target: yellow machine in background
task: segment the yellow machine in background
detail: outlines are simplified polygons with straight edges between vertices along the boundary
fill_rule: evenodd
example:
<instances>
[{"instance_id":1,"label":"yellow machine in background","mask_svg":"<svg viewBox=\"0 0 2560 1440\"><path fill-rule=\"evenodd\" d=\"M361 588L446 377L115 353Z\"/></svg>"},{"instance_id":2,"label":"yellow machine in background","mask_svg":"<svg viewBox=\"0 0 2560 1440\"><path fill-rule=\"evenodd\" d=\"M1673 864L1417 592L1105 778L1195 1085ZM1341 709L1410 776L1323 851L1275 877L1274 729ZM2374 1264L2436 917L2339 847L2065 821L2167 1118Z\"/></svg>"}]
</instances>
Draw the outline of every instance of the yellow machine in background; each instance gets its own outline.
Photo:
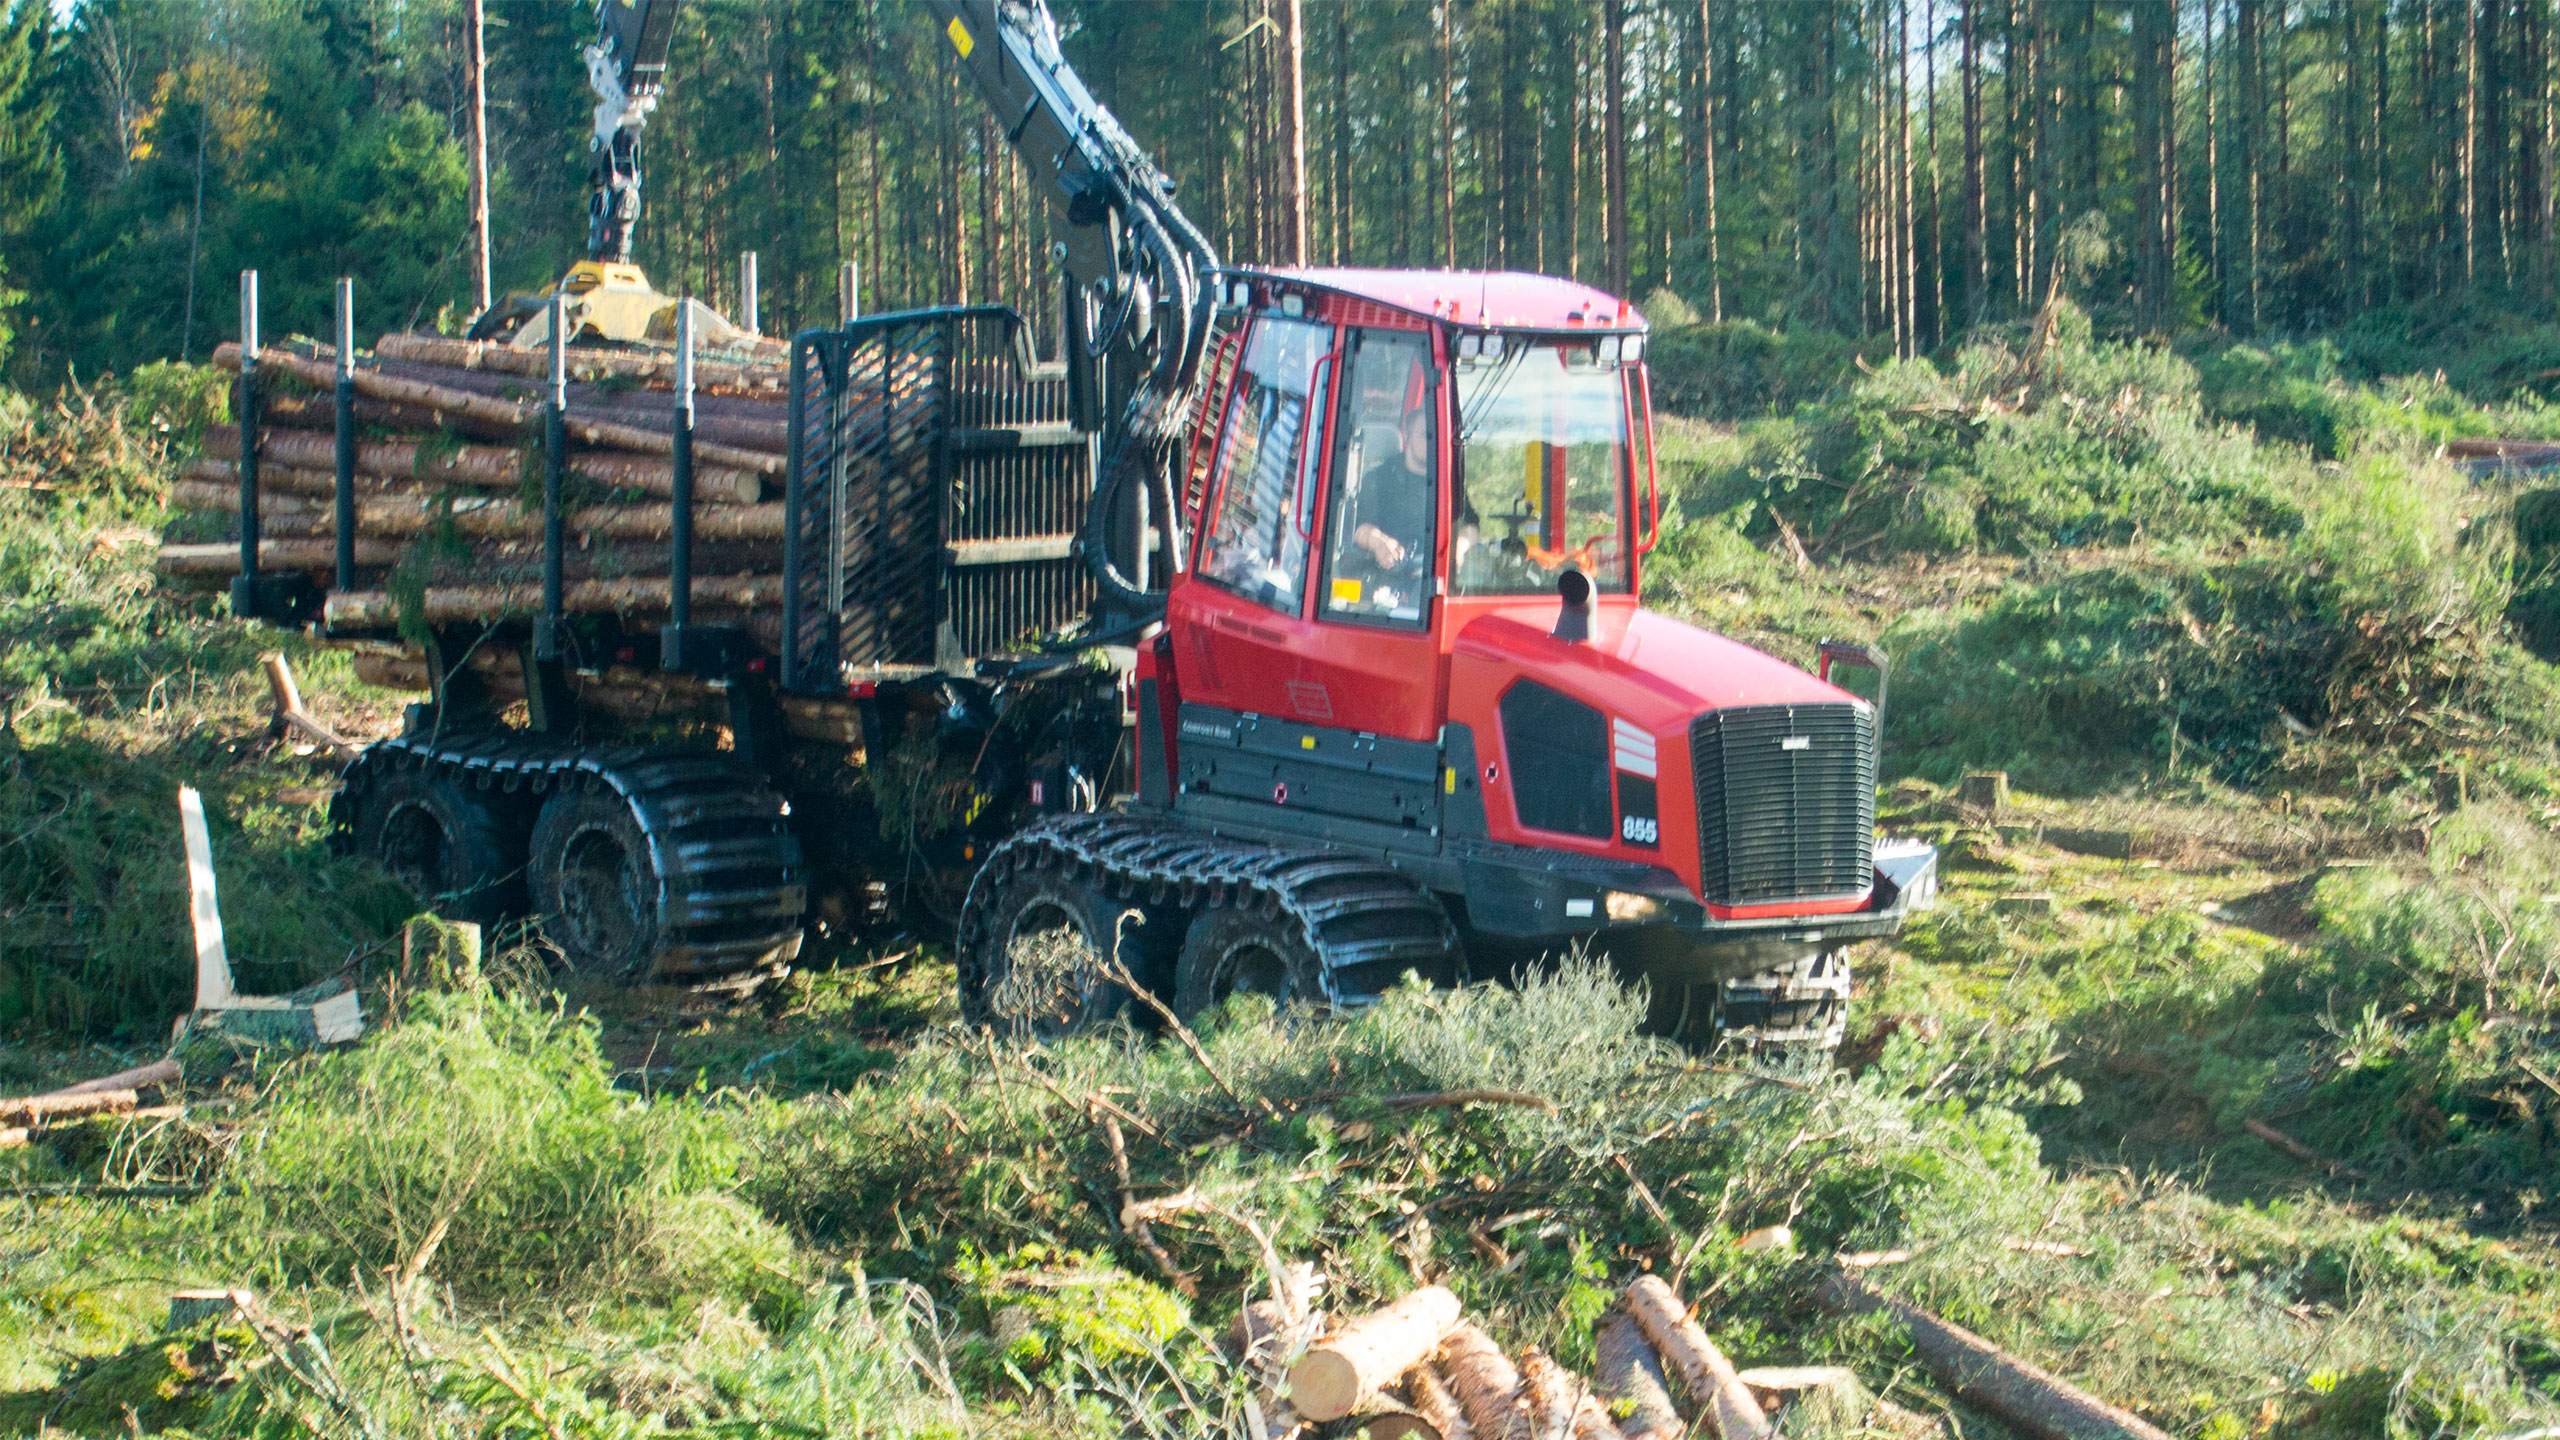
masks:
<instances>
[{"instance_id":1,"label":"yellow machine in background","mask_svg":"<svg viewBox=\"0 0 2560 1440\"><path fill-rule=\"evenodd\" d=\"M708 350L744 344L755 338L704 303L658 293L638 264L590 259L575 263L556 287L563 297L567 343L673 344L677 338L679 306L692 305L695 343ZM549 343L548 292L511 294L475 320L469 338L495 340L519 348L543 348Z\"/></svg>"},{"instance_id":2,"label":"yellow machine in background","mask_svg":"<svg viewBox=\"0 0 2560 1440\"><path fill-rule=\"evenodd\" d=\"M548 307L552 292L564 297L568 343L673 344L677 338L679 306L693 305L692 330L698 346L717 349L752 341L753 335L700 303L659 293L631 257L632 231L641 213L641 136L662 90L666 58L681 0L601 0L597 7L598 39L583 48L590 84L598 98L590 147L589 257L573 265L551 292L510 294L474 318L468 337L535 349L549 344Z\"/></svg>"}]
</instances>

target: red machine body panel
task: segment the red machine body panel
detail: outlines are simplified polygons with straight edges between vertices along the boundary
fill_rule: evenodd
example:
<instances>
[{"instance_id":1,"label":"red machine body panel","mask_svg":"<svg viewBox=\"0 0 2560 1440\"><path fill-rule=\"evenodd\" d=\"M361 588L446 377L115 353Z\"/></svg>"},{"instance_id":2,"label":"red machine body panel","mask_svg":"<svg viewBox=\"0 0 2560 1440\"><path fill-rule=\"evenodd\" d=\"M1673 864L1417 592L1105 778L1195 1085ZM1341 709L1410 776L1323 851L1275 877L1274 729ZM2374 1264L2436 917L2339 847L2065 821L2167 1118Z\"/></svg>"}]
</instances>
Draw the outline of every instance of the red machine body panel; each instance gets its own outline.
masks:
<instances>
[{"instance_id":1,"label":"red machine body panel","mask_svg":"<svg viewBox=\"0 0 2560 1440\"><path fill-rule=\"evenodd\" d=\"M1483 602L1451 607L1449 659L1450 721L1467 724L1476 736L1489 832L1498 841L1658 865L1678 876L1693 894L1700 891L1698 813L1687 729L1699 713L1732 706L1857 702L1857 697L1761 651L1653 611L1624 596L1595 600L1588 640L1576 642L1553 637L1558 602ZM1652 740L1661 800L1659 848L1534 829L1521 824L1513 801L1498 705L1504 692L1526 679L1591 705L1614 723L1625 722ZM1863 895L1821 901L1750 907L1708 906L1718 918L1845 913L1866 903Z\"/></svg>"}]
</instances>

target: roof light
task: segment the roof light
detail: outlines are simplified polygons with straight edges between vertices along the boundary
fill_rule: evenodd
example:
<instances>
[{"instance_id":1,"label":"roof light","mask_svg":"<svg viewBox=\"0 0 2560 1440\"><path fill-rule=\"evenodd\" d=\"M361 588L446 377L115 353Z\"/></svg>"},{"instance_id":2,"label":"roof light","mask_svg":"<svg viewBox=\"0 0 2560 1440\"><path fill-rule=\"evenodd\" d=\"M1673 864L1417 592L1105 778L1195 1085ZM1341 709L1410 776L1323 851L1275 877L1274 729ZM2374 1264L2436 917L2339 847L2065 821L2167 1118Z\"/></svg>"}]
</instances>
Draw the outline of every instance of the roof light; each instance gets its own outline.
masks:
<instances>
[{"instance_id":1,"label":"roof light","mask_svg":"<svg viewBox=\"0 0 2560 1440\"><path fill-rule=\"evenodd\" d=\"M1615 336L1601 338L1597 347L1597 359L1604 365L1616 364L1620 357L1620 338Z\"/></svg>"},{"instance_id":2,"label":"roof light","mask_svg":"<svg viewBox=\"0 0 2560 1440\"><path fill-rule=\"evenodd\" d=\"M1630 364L1637 363L1641 358L1644 346L1644 336L1640 334L1632 334L1623 337L1622 348L1623 361Z\"/></svg>"},{"instance_id":3,"label":"roof light","mask_svg":"<svg viewBox=\"0 0 2560 1440\"><path fill-rule=\"evenodd\" d=\"M1463 360L1472 360L1478 358L1481 350L1481 337L1473 334L1467 334L1459 338L1457 350L1458 357Z\"/></svg>"},{"instance_id":4,"label":"roof light","mask_svg":"<svg viewBox=\"0 0 2560 1440\"><path fill-rule=\"evenodd\" d=\"M1295 293L1282 295L1279 308L1284 315L1294 318L1302 316L1305 312L1305 301L1302 295Z\"/></svg>"}]
</instances>

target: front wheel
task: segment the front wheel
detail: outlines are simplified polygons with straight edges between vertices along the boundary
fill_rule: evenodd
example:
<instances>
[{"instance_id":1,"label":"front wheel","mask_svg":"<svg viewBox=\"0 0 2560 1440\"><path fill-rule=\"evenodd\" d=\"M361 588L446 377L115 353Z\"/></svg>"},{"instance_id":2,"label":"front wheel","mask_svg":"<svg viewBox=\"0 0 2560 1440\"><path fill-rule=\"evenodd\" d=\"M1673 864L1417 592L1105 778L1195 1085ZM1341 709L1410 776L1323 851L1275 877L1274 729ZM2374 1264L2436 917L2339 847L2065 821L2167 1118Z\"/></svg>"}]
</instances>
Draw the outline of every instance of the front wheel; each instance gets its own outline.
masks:
<instances>
[{"instance_id":1,"label":"front wheel","mask_svg":"<svg viewBox=\"0 0 2560 1440\"><path fill-rule=\"evenodd\" d=\"M1846 954L1836 951L1819 953L1792 964L1721 982L1716 989L1715 1034L1719 1044L1736 1045L1759 1057L1805 1059L1830 1056L1844 1040L1853 976Z\"/></svg>"},{"instance_id":2,"label":"front wheel","mask_svg":"<svg viewBox=\"0 0 2560 1440\"><path fill-rule=\"evenodd\" d=\"M1001 875L985 895L983 914L971 917L971 950L962 996L965 1019L1015 1037L1044 1041L1097 1028L1124 1013L1131 997L1116 976L1136 978L1134 929L1144 923L1136 906L1114 901L1098 885L1070 878L1062 869L1034 864Z\"/></svg>"}]
</instances>

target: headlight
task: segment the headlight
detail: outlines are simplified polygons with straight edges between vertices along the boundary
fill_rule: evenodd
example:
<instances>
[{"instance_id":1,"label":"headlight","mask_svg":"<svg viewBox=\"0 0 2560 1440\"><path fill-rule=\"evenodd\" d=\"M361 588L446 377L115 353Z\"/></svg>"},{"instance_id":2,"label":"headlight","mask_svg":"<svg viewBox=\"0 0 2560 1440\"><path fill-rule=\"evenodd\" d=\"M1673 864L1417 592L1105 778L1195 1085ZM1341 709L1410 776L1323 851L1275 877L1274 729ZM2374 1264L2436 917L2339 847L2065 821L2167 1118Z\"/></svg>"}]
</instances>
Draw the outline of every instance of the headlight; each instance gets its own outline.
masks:
<instances>
[{"instance_id":1,"label":"headlight","mask_svg":"<svg viewBox=\"0 0 2560 1440\"><path fill-rule=\"evenodd\" d=\"M1650 896L1622 891L1610 891L1606 898L1606 912L1610 921L1616 923L1641 923L1658 918L1663 910L1662 902Z\"/></svg>"}]
</instances>

